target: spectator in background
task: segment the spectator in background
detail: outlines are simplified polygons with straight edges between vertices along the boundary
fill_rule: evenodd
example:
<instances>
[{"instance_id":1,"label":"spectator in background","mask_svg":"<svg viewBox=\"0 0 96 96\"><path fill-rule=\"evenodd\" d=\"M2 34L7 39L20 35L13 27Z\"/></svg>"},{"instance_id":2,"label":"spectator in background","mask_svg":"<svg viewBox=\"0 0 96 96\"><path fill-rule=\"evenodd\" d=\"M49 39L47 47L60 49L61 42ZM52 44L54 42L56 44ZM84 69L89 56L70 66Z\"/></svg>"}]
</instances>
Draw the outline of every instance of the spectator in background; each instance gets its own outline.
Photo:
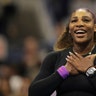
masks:
<instances>
[{"instance_id":1,"label":"spectator in background","mask_svg":"<svg viewBox=\"0 0 96 96\"><path fill-rule=\"evenodd\" d=\"M28 96L28 90L30 83L30 79L27 77L23 77L22 80L22 84L20 89L18 93L17 92L17 96Z\"/></svg>"},{"instance_id":2,"label":"spectator in background","mask_svg":"<svg viewBox=\"0 0 96 96\"><path fill-rule=\"evenodd\" d=\"M13 1L9 0L10 1L4 4L4 1L7 2L4 0L2 0L2 3L0 3L1 4L1 8L2 12L0 15L0 34L1 34L7 37L8 35L6 31L6 29L10 20L13 18L17 11L16 6L11 2Z\"/></svg>"},{"instance_id":3,"label":"spectator in background","mask_svg":"<svg viewBox=\"0 0 96 96\"><path fill-rule=\"evenodd\" d=\"M1 83L0 90L2 94L3 95L0 95L1 96L10 96L12 93L11 88L9 82L10 81L6 78L1 78Z\"/></svg>"},{"instance_id":4,"label":"spectator in background","mask_svg":"<svg viewBox=\"0 0 96 96\"><path fill-rule=\"evenodd\" d=\"M39 53L40 49L40 46L38 41L35 37L31 36L28 36L24 38L23 45L23 51L22 62L22 66L25 66L25 75L29 76L32 80L34 79L38 72L41 65L41 61L40 52Z\"/></svg>"},{"instance_id":5,"label":"spectator in background","mask_svg":"<svg viewBox=\"0 0 96 96\"><path fill-rule=\"evenodd\" d=\"M1 63L7 61L8 57L8 48L9 46L7 38L3 35L0 35L0 61Z\"/></svg>"},{"instance_id":6,"label":"spectator in background","mask_svg":"<svg viewBox=\"0 0 96 96\"><path fill-rule=\"evenodd\" d=\"M30 78L25 76L26 77L22 77L18 75L15 75L11 77L9 81L12 91L12 94L9 96L28 96L28 88L30 84Z\"/></svg>"},{"instance_id":7,"label":"spectator in background","mask_svg":"<svg viewBox=\"0 0 96 96\"><path fill-rule=\"evenodd\" d=\"M64 18L64 21L66 17L68 17L70 10L69 11L70 5L69 7L70 1L71 0L45 0L47 7L49 13L52 18L52 19L54 23L54 24L58 24L57 23L62 21Z\"/></svg>"},{"instance_id":8,"label":"spectator in background","mask_svg":"<svg viewBox=\"0 0 96 96\"><path fill-rule=\"evenodd\" d=\"M7 35L8 39L9 46L8 55L8 62L15 64L16 62L16 64L20 62L21 61L22 53L22 48L21 44L22 46L22 41L19 35L19 30L18 25L15 20L10 20L10 23L8 25L6 30L7 30L8 37Z\"/></svg>"}]
</instances>

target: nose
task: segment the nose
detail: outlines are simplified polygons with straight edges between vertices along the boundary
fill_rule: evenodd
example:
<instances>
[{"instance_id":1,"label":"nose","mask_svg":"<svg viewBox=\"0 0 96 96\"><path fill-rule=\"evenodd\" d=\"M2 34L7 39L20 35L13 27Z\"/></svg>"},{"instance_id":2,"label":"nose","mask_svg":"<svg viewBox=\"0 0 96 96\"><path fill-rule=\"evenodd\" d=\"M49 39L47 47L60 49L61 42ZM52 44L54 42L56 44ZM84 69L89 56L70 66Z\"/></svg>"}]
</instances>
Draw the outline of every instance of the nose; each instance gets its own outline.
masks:
<instances>
[{"instance_id":1,"label":"nose","mask_svg":"<svg viewBox=\"0 0 96 96\"><path fill-rule=\"evenodd\" d=\"M80 24L81 25L76 25L76 27L80 28L84 26Z\"/></svg>"},{"instance_id":2,"label":"nose","mask_svg":"<svg viewBox=\"0 0 96 96\"><path fill-rule=\"evenodd\" d=\"M82 21L78 21L76 25L76 27L80 27L79 28L84 26L84 23Z\"/></svg>"}]
</instances>

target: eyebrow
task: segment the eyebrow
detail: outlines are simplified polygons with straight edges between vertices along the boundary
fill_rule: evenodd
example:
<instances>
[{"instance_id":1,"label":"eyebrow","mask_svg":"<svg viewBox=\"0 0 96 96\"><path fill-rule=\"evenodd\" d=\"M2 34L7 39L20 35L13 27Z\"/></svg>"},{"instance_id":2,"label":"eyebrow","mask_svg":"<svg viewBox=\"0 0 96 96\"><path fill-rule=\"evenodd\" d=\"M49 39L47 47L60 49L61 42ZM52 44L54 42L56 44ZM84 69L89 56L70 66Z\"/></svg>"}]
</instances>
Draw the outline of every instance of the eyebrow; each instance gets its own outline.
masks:
<instances>
[{"instance_id":1,"label":"eyebrow","mask_svg":"<svg viewBox=\"0 0 96 96\"><path fill-rule=\"evenodd\" d=\"M84 18L91 18L88 16L81 16ZM71 18L77 19L77 16L73 17Z\"/></svg>"}]
</instances>

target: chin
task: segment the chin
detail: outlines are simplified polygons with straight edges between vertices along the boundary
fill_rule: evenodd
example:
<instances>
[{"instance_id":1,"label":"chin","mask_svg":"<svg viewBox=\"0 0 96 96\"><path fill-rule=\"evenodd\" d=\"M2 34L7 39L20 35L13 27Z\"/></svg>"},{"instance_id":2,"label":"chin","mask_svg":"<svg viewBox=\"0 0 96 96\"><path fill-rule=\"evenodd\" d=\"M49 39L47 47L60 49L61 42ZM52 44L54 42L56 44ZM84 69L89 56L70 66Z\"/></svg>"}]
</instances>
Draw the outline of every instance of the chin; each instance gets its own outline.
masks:
<instances>
[{"instance_id":1,"label":"chin","mask_svg":"<svg viewBox=\"0 0 96 96\"><path fill-rule=\"evenodd\" d=\"M86 44L90 43L91 40L76 40L75 43L80 44Z\"/></svg>"}]
</instances>

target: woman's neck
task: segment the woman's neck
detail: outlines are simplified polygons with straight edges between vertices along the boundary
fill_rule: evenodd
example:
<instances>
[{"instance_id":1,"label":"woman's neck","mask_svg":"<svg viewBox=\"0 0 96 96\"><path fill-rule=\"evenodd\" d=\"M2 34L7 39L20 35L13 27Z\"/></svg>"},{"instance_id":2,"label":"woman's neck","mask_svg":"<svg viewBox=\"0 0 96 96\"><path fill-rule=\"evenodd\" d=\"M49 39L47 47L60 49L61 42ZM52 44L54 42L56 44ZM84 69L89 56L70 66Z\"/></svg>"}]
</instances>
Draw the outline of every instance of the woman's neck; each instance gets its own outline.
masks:
<instances>
[{"instance_id":1,"label":"woman's neck","mask_svg":"<svg viewBox=\"0 0 96 96\"><path fill-rule=\"evenodd\" d=\"M94 48L95 44L94 46L94 43L89 43L91 44L86 44L82 45L78 44L74 44L73 51L74 52L76 52L82 55L89 54L91 54L91 52Z\"/></svg>"}]
</instances>

